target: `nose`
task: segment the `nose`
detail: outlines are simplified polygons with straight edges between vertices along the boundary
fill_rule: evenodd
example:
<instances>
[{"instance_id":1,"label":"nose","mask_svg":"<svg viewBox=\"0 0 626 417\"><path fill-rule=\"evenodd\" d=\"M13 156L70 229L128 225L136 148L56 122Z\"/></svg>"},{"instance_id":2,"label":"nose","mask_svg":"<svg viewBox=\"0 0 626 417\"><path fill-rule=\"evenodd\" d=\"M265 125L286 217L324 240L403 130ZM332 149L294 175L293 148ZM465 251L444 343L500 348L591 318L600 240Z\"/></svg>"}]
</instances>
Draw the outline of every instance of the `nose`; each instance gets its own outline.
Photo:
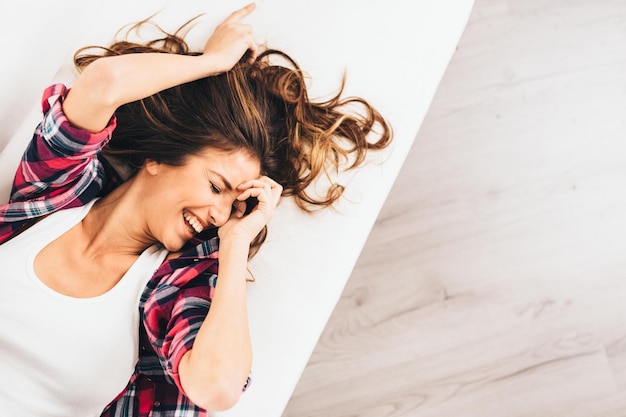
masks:
<instances>
[{"instance_id":1,"label":"nose","mask_svg":"<svg viewBox=\"0 0 626 417\"><path fill-rule=\"evenodd\" d=\"M224 203L212 206L210 209L209 214L212 222L215 226L220 227L226 223L229 219L232 211L232 205L228 203Z\"/></svg>"}]
</instances>

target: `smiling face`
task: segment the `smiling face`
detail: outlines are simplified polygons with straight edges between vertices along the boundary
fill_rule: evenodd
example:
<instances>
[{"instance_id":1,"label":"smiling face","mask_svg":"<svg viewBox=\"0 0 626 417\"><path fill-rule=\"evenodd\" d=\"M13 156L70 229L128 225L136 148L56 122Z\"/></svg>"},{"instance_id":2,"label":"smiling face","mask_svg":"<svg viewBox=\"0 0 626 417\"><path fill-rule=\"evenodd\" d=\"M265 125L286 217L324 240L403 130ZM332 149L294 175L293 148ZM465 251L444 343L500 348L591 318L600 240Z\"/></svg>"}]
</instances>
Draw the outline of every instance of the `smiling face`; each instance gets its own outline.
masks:
<instances>
[{"instance_id":1,"label":"smiling face","mask_svg":"<svg viewBox=\"0 0 626 417\"><path fill-rule=\"evenodd\" d=\"M149 161L145 163L145 187L147 198L144 205L147 233L166 247L171 252L179 251L189 239L206 228L223 225L230 217L241 192L236 189L238 185L260 176L260 162L244 151L233 151L229 152L208 148L200 154L189 156L183 165L175 166Z\"/></svg>"}]
</instances>

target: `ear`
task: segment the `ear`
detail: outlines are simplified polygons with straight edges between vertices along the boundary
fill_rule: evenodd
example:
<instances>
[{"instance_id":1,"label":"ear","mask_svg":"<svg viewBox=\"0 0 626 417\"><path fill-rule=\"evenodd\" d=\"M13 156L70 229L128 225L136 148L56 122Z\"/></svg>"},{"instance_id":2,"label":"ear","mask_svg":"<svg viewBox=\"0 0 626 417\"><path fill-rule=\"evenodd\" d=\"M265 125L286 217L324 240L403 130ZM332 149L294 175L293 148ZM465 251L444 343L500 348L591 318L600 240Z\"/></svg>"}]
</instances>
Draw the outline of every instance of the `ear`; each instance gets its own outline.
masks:
<instances>
[{"instance_id":1,"label":"ear","mask_svg":"<svg viewBox=\"0 0 626 417\"><path fill-rule=\"evenodd\" d=\"M154 160L150 159L146 159L145 164L144 162L144 167L147 173L151 175L156 175L160 172L162 164Z\"/></svg>"}]
</instances>

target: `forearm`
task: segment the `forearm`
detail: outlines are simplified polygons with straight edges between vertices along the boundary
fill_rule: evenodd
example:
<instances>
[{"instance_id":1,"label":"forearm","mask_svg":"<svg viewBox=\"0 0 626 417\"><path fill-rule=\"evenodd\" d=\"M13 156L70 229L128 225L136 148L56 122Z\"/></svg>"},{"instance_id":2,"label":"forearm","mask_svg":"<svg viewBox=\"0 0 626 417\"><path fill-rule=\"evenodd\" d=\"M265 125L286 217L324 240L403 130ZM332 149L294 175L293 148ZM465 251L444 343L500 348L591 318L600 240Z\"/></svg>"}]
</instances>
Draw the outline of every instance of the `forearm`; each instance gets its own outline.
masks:
<instances>
[{"instance_id":1,"label":"forearm","mask_svg":"<svg viewBox=\"0 0 626 417\"><path fill-rule=\"evenodd\" d=\"M160 53L142 53L100 58L85 68L72 88L63 106L66 115L75 126L95 132L104 128L117 108L121 105L147 97L171 87L215 74L223 70L218 61L211 55L200 55L196 56Z\"/></svg>"},{"instance_id":2,"label":"forearm","mask_svg":"<svg viewBox=\"0 0 626 417\"><path fill-rule=\"evenodd\" d=\"M185 392L195 403L204 408L215 410L230 408L238 399L251 368L252 356L247 314L245 277L247 262L248 243L244 240L225 240L220 243L219 261L220 265L218 280L209 312L196 337L192 350L184 355L179 365L180 380Z\"/></svg>"},{"instance_id":3,"label":"forearm","mask_svg":"<svg viewBox=\"0 0 626 417\"><path fill-rule=\"evenodd\" d=\"M251 26L240 21L254 10L254 3L234 12L218 26L207 42L201 55L184 55L164 53L132 53L100 58L86 67L69 94L63 106L68 119L76 126L94 132L104 128L115 111L121 105L144 98L163 90L174 86L229 70L250 50L249 60L255 59L257 48Z\"/></svg>"}]
</instances>

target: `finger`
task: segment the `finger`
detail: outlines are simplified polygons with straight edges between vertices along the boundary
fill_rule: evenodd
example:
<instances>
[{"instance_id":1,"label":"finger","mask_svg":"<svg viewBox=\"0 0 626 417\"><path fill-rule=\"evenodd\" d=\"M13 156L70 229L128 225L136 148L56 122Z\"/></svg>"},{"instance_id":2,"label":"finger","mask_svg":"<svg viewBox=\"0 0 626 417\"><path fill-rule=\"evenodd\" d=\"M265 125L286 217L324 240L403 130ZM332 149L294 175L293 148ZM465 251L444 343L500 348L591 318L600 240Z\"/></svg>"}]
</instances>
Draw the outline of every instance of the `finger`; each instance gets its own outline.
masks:
<instances>
[{"instance_id":1,"label":"finger","mask_svg":"<svg viewBox=\"0 0 626 417\"><path fill-rule=\"evenodd\" d=\"M270 190L272 193L273 200L273 204L276 206L282 196L283 188L280 184L268 177L265 179L269 182L270 186Z\"/></svg>"},{"instance_id":2,"label":"finger","mask_svg":"<svg viewBox=\"0 0 626 417\"><path fill-rule=\"evenodd\" d=\"M273 193L269 186L264 188L251 188L243 192L237 199L241 201L246 201L251 198L255 198L258 202L257 207L269 207L273 208L276 207L280 199L280 194Z\"/></svg>"},{"instance_id":3,"label":"finger","mask_svg":"<svg viewBox=\"0 0 626 417\"><path fill-rule=\"evenodd\" d=\"M261 177L261 181L265 182L270 185L270 190L276 202L279 199L282 193L283 189L282 185L272 179L268 177L264 176L265 177Z\"/></svg>"},{"instance_id":4,"label":"finger","mask_svg":"<svg viewBox=\"0 0 626 417\"><path fill-rule=\"evenodd\" d=\"M254 63L254 62L258 56L258 46L256 42L252 42L249 46L247 54L249 54L248 55L247 59L250 64Z\"/></svg>"},{"instance_id":5,"label":"finger","mask_svg":"<svg viewBox=\"0 0 626 417\"><path fill-rule=\"evenodd\" d=\"M278 183L272 179L266 176L262 176L255 179L249 180L239 185L237 189L243 190L254 186L259 187L263 187L268 184L272 189L276 188L280 188L282 191L282 186Z\"/></svg>"},{"instance_id":6,"label":"finger","mask_svg":"<svg viewBox=\"0 0 626 417\"><path fill-rule=\"evenodd\" d=\"M254 34L254 31L251 25L241 25L242 27L240 29L243 35L243 40L247 45L247 49L246 53L247 55L247 59L252 63L256 58L258 54L259 47L257 43L257 40Z\"/></svg>"},{"instance_id":7,"label":"finger","mask_svg":"<svg viewBox=\"0 0 626 417\"><path fill-rule=\"evenodd\" d=\"M248 181L247 183L241 184L239 188L242 189L252 190L254 189L265 190L268 195L260 197L260 201L264 201L271 204L273 207L277 206L279 201L282 196L283 187L280 184L268 177L262 177L255 180ZM251 192L248 195L254 196L258 198L261 195L257 195Z\"/></svg>"},{"instance_id":8,"label":"finger","mask_svg":"<svg viewBox=\"0 0 626 417\"><path fill-rule=\"evenodd\" d=\"M257 187L252 187L242 192L237 198L238 201L244 201L251 197L255 197L259 199L259 202L268 202L272 200L268 196L272 194L269 188Z\"/></svg>"},{"instance_id":9,"label":"finger","mask_svg":"<svg viewBox=\"0 0 626 417\"><path fill-rule=\"evenodd\" d=\"M277 182L271 178L266 176L262 176L264 177L261 177L261 180L266 182L270 185L272 189L277 188L281 190L282 190L282 186Z\"/></svg>"},{"instance_id":10,"label":"finger","mask_svg":"<svg viewBox=\"0 0 626 417\"><path fill-rule=\"evenodd\" d=\"M250 180L243 183L238 186L237 188L242 191L247 190L253 188L262 188L267 187L271 188L270 184L266 182L259 179L253 179L255 180Z\"/></svg>"},{"instance_id":11,"label":"finger","mask_svg":"<svg viewBox=\"0 0 626 417\"><path fill-rule=\"evenodd\" d=\"M273 203L275 206L278 205L279 202L282 196L282 190L283 190L282 186L277 187L279 188L273 189L274 193L273 195L274 199Z\"/></svg>"},{"instance_id":12,"label":"finger","mask_svg":"<svg viewBox=\"0 0 626 417\"><path fill-rule=\"evenodd\" d=\"M224 22L230 22L239 21L253 12L256 6L256 4L255 3L251 3L240 9L233 12Z\"/></svg>"},{"instance_id":13,"label":"finger","mask_svg":"<svg viewBox=\"0 0 626 417\"><path fill-rule=\"evenodd\" d=\"M245 201L241 201L237 200L233 203L233 211L231 215L235 217L236 218L241 218L244 216L246 209L246 205Z\"/></svg>"}]
</instances>

